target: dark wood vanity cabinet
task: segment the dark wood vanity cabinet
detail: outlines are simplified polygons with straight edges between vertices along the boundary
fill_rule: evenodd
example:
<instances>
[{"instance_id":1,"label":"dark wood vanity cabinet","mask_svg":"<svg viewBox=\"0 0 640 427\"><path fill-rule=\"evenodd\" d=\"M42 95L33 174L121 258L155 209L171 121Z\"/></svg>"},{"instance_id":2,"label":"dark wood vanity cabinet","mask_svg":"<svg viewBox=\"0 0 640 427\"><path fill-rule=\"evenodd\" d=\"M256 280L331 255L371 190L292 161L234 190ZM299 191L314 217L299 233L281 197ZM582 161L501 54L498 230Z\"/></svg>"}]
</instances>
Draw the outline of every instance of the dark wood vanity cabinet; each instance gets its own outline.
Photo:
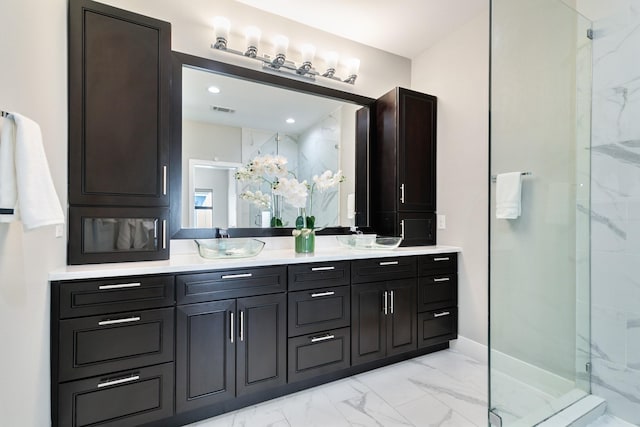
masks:
<instances>
[{"instance_id":1,"label":"dark wood vanity cabinet","mask_svg":"<svg viewBox=\"0 0 640 427\"><path fill-rule=\"evenodd\" d=\"M265 267L259 268L179 275L176 279L179 291L179 303L206 300L210 301L177 306L176 357L176 409L178 413L223 402L240 396L263 391L286 383L286 295L278 289L274 280L280 279L281 291L286 289L286 267ZM238 298L229 298L230 294Z\"/></svg>"},{"instance_id":2,"label":"dark wood vanity cabinet","mask_svg":"<svg viewBox=\"0 0 640 427\"><path fill-rule=\"evenodd\" d=\"M171 70L171 27L168 23L88 0L69 0L69 175L68 196L70 211L68 264L75 264L168 259L167 225L169 216L169 152L170 134L169 117Z\"/></svg>"},{"instance_id":3,"label":"dark wood vanity cabinet","mask_svg":"<svg viewBox=\"0 0 640 427\"><path fill-rule=\"evenodd\" d=\"M436 241L435 226L436 196L436 123L437 97L402 88L395 88L377 100L375 104L376 118L376 137L371 141L370 182L373 191L371 197L371 224L378 234L398 236L404 236L402 246L427 245L434 245Z\"/></svg>"},{"instance_id":4,"label":"dark wood vanity cabinet","mask_svg":"<svg viewBox=\"0 0 640 427\"><path fill-rule=\"evenodd\" d=\"M134 278L126 277L98 280L85 280L54 283L52 289L51 332L51 361L52 425L57 426L118 425L137 425L169 417L173 414L174 398L174 303L173 276L158 275Z\"/></svg>"},{"instance_id":5,"label":"dark wood vanity cabinet","mask_svg":"<svg viewBox=\"0 0 640 427\"><path fill-rule=\"evenodd\" d=\"M354 365L379 359L414 350L417 348L416 295L416 265L414 257L401 257L390 259L385 258L352 262L354 271L363 273L362 277L354 275L354 282L361 282L351 286L352 304L352 361ZM389 275L394 275L395 279L388 279ZM362 284L365 277L368 282Z\"/></svg>"},{"instance_id":6,"label":"dark wood vanity cabinet","mask_svg":"<svg viewBox=\"0 0 640 427\"><path fill-rule=\"evenodd\" d=\"M443 343L457 338L457 253L452 253L443 254L427 255L418 258L418 346L421 348Z\"/></svg>"}]
</instances>

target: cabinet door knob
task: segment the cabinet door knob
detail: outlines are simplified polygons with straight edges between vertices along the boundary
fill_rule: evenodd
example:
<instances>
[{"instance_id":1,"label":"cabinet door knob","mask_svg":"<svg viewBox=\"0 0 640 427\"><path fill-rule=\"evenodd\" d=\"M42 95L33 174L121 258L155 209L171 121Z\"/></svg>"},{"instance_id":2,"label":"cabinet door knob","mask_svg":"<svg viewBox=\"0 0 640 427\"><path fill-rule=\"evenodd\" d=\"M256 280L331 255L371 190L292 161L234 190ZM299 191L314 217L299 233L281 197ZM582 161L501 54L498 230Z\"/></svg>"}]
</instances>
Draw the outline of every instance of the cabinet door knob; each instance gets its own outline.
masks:
<instances>
[{"instance_id":1,"label":"cabinet door knob","mask_svg":"<svg viewBox=\"0 0 640 427\"><path fill-rule=\"evenodd\" d=\"M139 380L141 376L137 375L133 375L126 377L107 381L99 383L97 386L97 388L107 387L110 386L126 383Z\"/></svg>"}]
</instances>

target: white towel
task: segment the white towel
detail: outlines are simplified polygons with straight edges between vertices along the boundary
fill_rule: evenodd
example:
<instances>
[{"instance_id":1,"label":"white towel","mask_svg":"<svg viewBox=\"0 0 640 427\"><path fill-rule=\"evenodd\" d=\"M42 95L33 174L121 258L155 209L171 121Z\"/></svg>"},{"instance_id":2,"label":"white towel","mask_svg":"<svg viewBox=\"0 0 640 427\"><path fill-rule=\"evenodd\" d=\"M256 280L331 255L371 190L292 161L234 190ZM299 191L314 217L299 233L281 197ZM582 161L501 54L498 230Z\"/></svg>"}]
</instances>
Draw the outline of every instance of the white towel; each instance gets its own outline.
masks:
<instances>
[{"instance_id":1,"label":"white towel","mask_svg":"<svg viewBox=\"0 0 640 427\"><path fill-rule=\"evenodd\" d=\"M496 218L501 219L517 219L521 214L521 182L522 172L511 172L509 173L498 174L496 180Z\"/></svg>"},{"instance_id":2,"label":"white towel","mask_svg":"<svg viewBox=\"0 0 640 427\"><path fill-rule=\"evenodd\" d=\"M7 122L3 127L3 133L2 150L0 150L0 167L4 170L0 171L0 176L4 178L5 174L11 172L11 167L7 166L7 173L4 166L12 163L10 158L3 158L6 153L14 152L13 173L17 198L17 205L12 219L22 219L24 230L28 230L43 226L57 224L64 224L64 215L52 181L43 145L41 130L37 123L26 117L16 113L10 113ZM5 139L4 126L15 121L15 128L14 139L9 136ZM11 145L10 149L4 148L5 144ZM6 193L11 196L9 189Z\"/></svg>"},{"instance_id":3,"label":"white towel","mask_svg":"<svg viewBox=\"0 0 640 427\"><path fill-rule=\"evenodd\" d=\"M2 132L0 138L0 208L17 210L17 198L14 149L15 143L15 125L14 121L7 117L2 124ZM14 221L17 215L15 214L0 214L0 222L5 223Z\"/></svg>"}]
</instances>

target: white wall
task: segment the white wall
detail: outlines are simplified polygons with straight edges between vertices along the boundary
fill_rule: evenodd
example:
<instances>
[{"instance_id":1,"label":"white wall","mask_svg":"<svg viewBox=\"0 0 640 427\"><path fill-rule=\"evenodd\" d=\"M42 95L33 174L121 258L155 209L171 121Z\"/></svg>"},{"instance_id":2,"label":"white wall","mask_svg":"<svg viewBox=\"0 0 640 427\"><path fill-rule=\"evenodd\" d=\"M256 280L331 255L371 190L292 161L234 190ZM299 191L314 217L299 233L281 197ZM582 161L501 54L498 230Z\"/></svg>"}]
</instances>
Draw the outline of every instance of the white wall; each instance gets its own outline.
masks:
<instances>
[{"instance_id":1,"label":"white wall","mask_svg":"<svg viewBox=\"0 0 640 427\"><path fill-rule=\"evenodd\" d=\"M0 340L0 424L9 426L38 427L49 425L49 314L50 296L47 282L48 272L66 264L66 245L64 239L55 239L53 227L48 227L24 234L20 225L0 225ZM42 127L45 149L57 191L65 207L67 198L67 0L21 0L0 2L0 27L3 35L0 39L0 54L2 58L0 69L0 109L20 112L36 120ZM173 22L173 49L201 56L214 57L209 47L212 37L210 22L214 15L223 14L238 23L242 18L274 31L286 28L292 42L302 43L312 41L320 47L337 49L347 56L359 56L362 60L360 76L354 90L360 94L376 97L397 85L408 85L410 81L410 60L371 48L276 17L255 10L228 0L191 0L187 3L170 0L104 0L110 4Z\"/></svg>"},{"instance_id":2,"label":"white wall","mask_svg":"<svg viewBox=\"0 0 640 427\"><path fill-rule=\"evenodd\" d=\"M0 223L0 343L0 424L7 426L45 426L49 424L49 301L50 295L47 280L48 271L66 264L65 239L54 238L54 227L48 227L24 233L20 222L9 225ZM1 1L0 6L0 27L3 35L0 39L0 109L22 113L38 122L42 129L45 150L56 189L63 205L66 206L67 146L67 81L66 0L22 0L18 1Z\"/></svg>"},{"instance_id":3,"label":"white wall","mask_svg":"<svg viewBox=\"0 0 640 427\"><path fill-rule=\"evenodd\" d=\"M437 195L437 214L446 215L446 230L437 230L437 244L462 246L463 251L459 259L459 334L479 343L487 344L488 291L487 254L487 224L488 122L489 46L489 13L488 8L416 58L412 65L412 89L438 96Z\"/></svg>"}]
</instances>

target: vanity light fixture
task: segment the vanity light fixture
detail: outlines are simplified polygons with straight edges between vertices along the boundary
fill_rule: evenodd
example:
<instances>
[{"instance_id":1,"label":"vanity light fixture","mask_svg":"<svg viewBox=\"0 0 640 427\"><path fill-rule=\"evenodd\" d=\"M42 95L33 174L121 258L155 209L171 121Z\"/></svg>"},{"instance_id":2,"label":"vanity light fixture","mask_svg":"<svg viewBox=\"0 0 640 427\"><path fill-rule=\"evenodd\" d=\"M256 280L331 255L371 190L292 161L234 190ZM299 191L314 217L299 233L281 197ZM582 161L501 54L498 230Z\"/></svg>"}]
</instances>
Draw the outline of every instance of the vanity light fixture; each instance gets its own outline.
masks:
<instances>
[{"instance_id":1,"label":"vanity light fixture","mask_svg":"<svg viewBox=\"0 0 640 427\"><path fill-rule=\"evenodd\" d=\"M274 57L264 54L259 54L258 47L261 37L261 30L254 26L247 27L245 31L246 48L244 52L231 49L228 45L230 29L230 23L228 19L218 15L213 21L214 25L215 42L210 46L214 49L258 60L262 63L262 67L272 71L287 72L314 81L317 77L321 77L353 85L358 75L360 63L359 59L353 58L347 64L347 78L343 80L336 75L339 56L337 52L331 51L325 55L326 69L324 73L317 72L313 65L316 54L316 48L310 44L301 45L301 65L297 66L294 62L287 59L289 44L288 38L282 35L277 36L273 42L275 53Z\"/></svg>"}]
</instances>

